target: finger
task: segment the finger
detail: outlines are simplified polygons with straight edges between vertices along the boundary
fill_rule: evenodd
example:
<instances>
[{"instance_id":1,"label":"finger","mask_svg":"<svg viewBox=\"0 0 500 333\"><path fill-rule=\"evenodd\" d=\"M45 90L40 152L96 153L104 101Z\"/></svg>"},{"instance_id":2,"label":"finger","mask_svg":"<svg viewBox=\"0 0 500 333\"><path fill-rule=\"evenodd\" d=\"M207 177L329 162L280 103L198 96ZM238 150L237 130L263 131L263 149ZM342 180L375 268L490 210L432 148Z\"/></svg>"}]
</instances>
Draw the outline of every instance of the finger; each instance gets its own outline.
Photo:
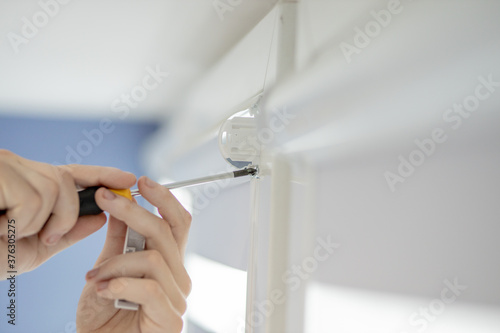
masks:
<instances>
[{"instance_id":1,"label":"finger","mask_svg":"<svg viewBox=\"0 0 500 333\"><path fill-rule=\"evenodd\" d=\"M155 207L158 207L159 214L169 223L174 237L178 245L182 258L187 243L188 235L192 217L171 192L166 188L144 176L139 179L138 184L139 190L142 196Z\"/></svg>"},{"instance_id":2,"label":"finger","mask_svg":"<svg viewBox=\"0 0 500 333\"><path fill-rule=\"evenodd\" d=\"M74 180L76 184L84 188L86 187L100 185L119 189L124 188L128 188L134 185L136 178L132 173L126 172L116 168L110 167L94 166L80 165L76 164L57 166L25 159L16 155L19 162L20 163L34 169L40 170L44 174L49 177L58 177L60 173L54 172L56 168L64 170L64 172L68 172Z\"/></svg>"},{"instance_id":3,"label":"finger","mask_svg":"<svg viewBox=\"0 0 500 333\"><path fill-rule=\"evenodd\" d=\"M160 328L168 327L177 331L182 330L182 320L181 315L173 306L165 293L160 286L157 281L150 279L144 279L120 277L107 281L103 281L97 284L97 294L101 297L109 299L124 299L141 305L141 309L147 317L155 323Z\"/></svg>"},{"instance_id":4,"label":"finger","mask_svg":"<svg viewBox=\"0 0 500 333\"><path fill-rule=\"evenodd\" d=\"M108 223L108 227L105 242L103 249L96 262L94 268L106 260L110 258L123 253L125 238L126 237L127 225L121 221L113 217L114 216L109 216Z\"/></svg>"},{"instance_id":5,"label":"finger","mask_svg":"<svg viewBox=\"0 0 500 333\"><path fill-rule=\"evenodd\" d=\"M73 165L60 166L67 171L73 178L78 186L85 188L87 187L100 185L116 189L123 189L132 187L136 183L136 178L132 173L126 172L116 168L96 166Z\"/></svg>"},{"instance_id":6,"label":"finger","mask_svg":"<svg viewBox=\"0 0 500 333\"><path fill-rule=\"evenodd\" d=\"M186 309L186 303L184 295L178 286L169 267L159 252L155 250L149 250L118 255L105 261L105 262L87 273L86 277L88 281L104 281L119 277L130 277L152 279L158 281L161 287L170 300L174 307L179 313L183 314Z\"/></svg>"},{"instance_id":7,"label":"finger","mask_svg":"<svg viewBox=\"0 0 500 333\"><path fill-rule=\"evenodd\" d=\"M67 233L54 245L46 247L45 251L48 253L47 258L48 258L65 249L94 233L104 226L106 222L106 216L103 212L102 214L90 216L84 216L79 218L76 223L71 230Z\"/></svg>"},{"instance_id":8,"label":"finger","mask_svg":"<svg viewBox=\"0 0 500 333\"><path fill-rule=\"evenodd\" d=\"M30 169L35 170L45 176L59 182L60 180L61 175L58 171L58 167L53 165L41 162L30 160L16 155L16 161L20 164Z\"/></svg>"},{"instance_id":9,"label":"finger","mask_svg":"<svg viewBox=\"0 0 500 333\"><path fill-rule=\"evenodd\" d=\"M73 165L56 167L48 164L29 160L17 156L20 164L38 170L46 176L53 179L58 182L63 193L60 194L54 208L53 214L42 231L41 239L47 244L54 244L69 230L71 230L78 218L79 202L75 184L85 187L96 185L102 185L114 188L130 188L135 182L135 177L132 173L125 172L115 168L94 166ZM102 227L102 218L99 218L93 228L84 230L78 227L75 233L67 239L79 241L82 235L88 232L92 232Z\"/></svg>"},{"instance_id":10,"label":"finger","mask_svg":"<svg viewBox=\"0 0 500 333\"><path fill-rule=\"evenodd\" d=\"M189 294L191 287L191 282L183 264L181 256L178 247L171 230L167 222L157 216L152 214L136 203L115 194L107 189L101 188L95 193L96 201L100 208L108 212L113 216L127 224L130 227L146 238L146 249L156 249L161 253L171 270L177 283L185 295Z\"/></svg>"},{"instance_id":11,"label":"finger","mask_svg":"<svg viewBox=\"0 0 500 333\"><path fill-rule=\"evenodd\" d=\"M26 180L22 177L8 164L0 160L0 173L3 177L0 183L0 209L5 210L6 214L0 215L0 235L7 234L7 221L15 217L16 218L23 221L30 220L39 208L40 200L36 192ZM22 201L25 197L33 201L34 207L29 207L25 210L23 210L19 207ZM0 155L2 152L0 149Z\"/></svg>"},{"instance_id":12,"label":"finger","mask_svg":"<svg viewBox=\"0 0 500 333\"><path fill-rule=\"evenodd\" d=\"M53 245L57 243L65 233L72 229L78 218L79 202L77 193L75 183L71 175L62 168L45 163L29 160L16 155L17 162L28 169L35 170L42 175L53 181L58 190L51 213L43 228L39 237L45 245ZM47 193L42 193L43 197L51 195L47 190Z\"/></svg>"},{"instance_id":13,"label":"finger","mask_svg":"<svg viewBox=\"0 0 500 333\"><path fill-rule=\"evenodd\" d=\"M52 180L35 171L20 164L13 166L9 164L2 164L2 170L3 180L0 186L3 194L4 206L7 210L8 217L16 219L19 223L19 227L17 230L19 238L29 236L38 233L50 216L58 194L58 188L56 183Z\"/></svg>"},{"instance_id":14,"label":"finger","mask_svg":"<svg viewBox=\"0 0 500 333\"><path fill-rule=\"evenodd\" d=\"M127 231L127 225L123 222L110 215L108 221L108 226L105 243L101 252L94 266L95 267L110 258L118 255L123 253L124 249L124 245ZM135 199L131 199L135 202Z\"/></svg>"},{"instance_id":15,"label":"finger","mask_svg":"<svg viewBox=\"0 0 500 333\"><path fill-rule=\"evenodd\" d=\"M61 237L70 231L73 227L78 219L79 207L79 203L77 191L73 179L70 174L63 169L57 167L56 172L59 173L58 179L59 185L59 194L50 218L46 223L40 234L40 239L47 245L53 245L58 242Z\"/></svg>"}]
</instances>

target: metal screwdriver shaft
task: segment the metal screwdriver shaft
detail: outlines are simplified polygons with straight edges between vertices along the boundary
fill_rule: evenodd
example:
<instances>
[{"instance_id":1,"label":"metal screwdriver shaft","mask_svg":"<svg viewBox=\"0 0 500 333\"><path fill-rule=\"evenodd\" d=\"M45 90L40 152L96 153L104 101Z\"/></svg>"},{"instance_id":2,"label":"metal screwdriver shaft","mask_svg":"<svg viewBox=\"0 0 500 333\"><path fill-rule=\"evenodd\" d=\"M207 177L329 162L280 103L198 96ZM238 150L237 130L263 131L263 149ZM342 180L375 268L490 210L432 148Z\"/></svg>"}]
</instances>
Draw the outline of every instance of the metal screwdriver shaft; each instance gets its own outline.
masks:
<instances>
[{"instance_id":1,"label":"metal screwdriver shaft","mask_svg":"<svg viewBox=\"0 0 500 333\"><path fill-rule=\"evenodd\" d=\"M256 175L258 171L256 167L250 167L243 169L234 171L226 173L216 174L216 175L197 178L189 180L181 181L161 185L169 189L172 189L197 185L225 179L236 178L244 176L251 176ZM136 189L131 191L132 196L140 196L139 190Z\"/></svg>"},{"instance_id":2,"label":"metal screwdriver shaft","mask_svg":"<svg viewBox=\"0 0 500 333\"><path fill-rule=\"evenodd\" d=\"M236 178L246 176L254 176L258 174L258 166L251 166L244 169L237 170L232 172L225 173L183 181L162 185L167 188L172 189L183 187L192 186L224 179ZM78 192L80 204L79 216L90 215L94 215L102 213L101 209L97 204L95 198L95 194L100 187L101 186L93 186ZM109 189L113 192L119 195L130 199L134 196L140 196L138 189L131 190L127 189ZM0 209L0 215L2 215L2 211Z\"/></svg>"}]
</instances>

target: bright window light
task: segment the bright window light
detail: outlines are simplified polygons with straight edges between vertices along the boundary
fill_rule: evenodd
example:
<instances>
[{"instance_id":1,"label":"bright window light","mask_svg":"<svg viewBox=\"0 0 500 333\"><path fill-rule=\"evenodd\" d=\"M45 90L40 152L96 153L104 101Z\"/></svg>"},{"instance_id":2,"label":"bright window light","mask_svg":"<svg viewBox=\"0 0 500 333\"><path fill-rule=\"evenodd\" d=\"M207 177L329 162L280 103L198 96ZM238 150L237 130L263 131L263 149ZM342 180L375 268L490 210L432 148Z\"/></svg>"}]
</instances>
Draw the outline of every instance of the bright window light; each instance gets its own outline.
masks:
<instances>
[{"instance_id":1,"label":"bright window light","mask_svg":"<svg viewBox=\"0 0 500 333\"><path fill-rule=\"evenodd\" d=\"M436 295L436 299L421 297L415 297L334 286L318 283L311 283L308 287L306 295L305 333L328 333L332 332L353 333L415 333L419 332L432 333L495 333L500 332L500 319L498 307L477 305L465 302L458 297L456 301L442 306L439 300L440 295ZM431 318L425 323L425 317L419 314L421 309L429 309L427 318ZM453 296L449 292L446 297Z\"/></svg>"},{"instance_id":2,"label":"bright window light","mask_svg":"<svg viewBox=\"0 0 500 333\"><path fill-rule=\"evenodd\" d=\"M246 284L247 276L246 272L241 270L230 267L195 254L188 254L186 258L186 266L192 280L192 292L188 299L188 305L187 318L191 321L205 330L212 332L223 333L232 333L237 332L238 327L244 324L246 300Z\"/></svg>"}]
</instances>

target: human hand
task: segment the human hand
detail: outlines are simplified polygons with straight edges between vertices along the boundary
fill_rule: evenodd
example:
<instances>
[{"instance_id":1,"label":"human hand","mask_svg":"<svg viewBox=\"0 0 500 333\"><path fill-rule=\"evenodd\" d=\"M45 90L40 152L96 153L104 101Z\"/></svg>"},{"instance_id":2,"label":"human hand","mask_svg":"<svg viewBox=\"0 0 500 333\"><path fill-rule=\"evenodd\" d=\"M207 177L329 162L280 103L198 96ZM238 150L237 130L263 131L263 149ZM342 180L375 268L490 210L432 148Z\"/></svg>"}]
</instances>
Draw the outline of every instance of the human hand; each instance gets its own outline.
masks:
<instances>
[{"instance_id":1,"label":"human hand","mask_svg":"<svg viewBox=\"0 0 500 333\"><path fill-rule=\"evenodd\" d=\"M79 201L76 186L85 187L101 185L113 188L130 188L135 182L135 175L113 168L93 166L73 165L57 166L28 160L6 150L0 150L0 209L7 212L0 216L0 257L7 258L8 244L8 236L15 235L15 243L16 259L15 268L18 274L33 270L54 255L98 230L105 224L106 218L104 214L93 216L78 217L79 209ZM6 279L7 260L1 260L0 265L0 280Z\"/></svg>"},{"instance_id":2,"label":"human hand","mask_svg":"<svg viewBox=\"0 0 500 333\"><path fill-rule=\"evenodd\" d=\"M77 330L82 333L91 332L95 333L114 332L127 333L180 332L183 326L182 317L186 309L186 299L191 289L191 281L183 265L183 260L191 219L190 215L167 189L145 177L141 177L138 182L138 188L143 197L158 208L161 218L149 212L134 202L116 195L105 189L99 189L96 193L96 200L100 208L110 213L107 236L104 247L92 270L86 275L87 283L83 290L77 310ZM145 251L122 254L127 225L146 238ZM114 299L123 299L140 304L139 311L133 311L114 308Z\"/></svg>"}]
</instances>

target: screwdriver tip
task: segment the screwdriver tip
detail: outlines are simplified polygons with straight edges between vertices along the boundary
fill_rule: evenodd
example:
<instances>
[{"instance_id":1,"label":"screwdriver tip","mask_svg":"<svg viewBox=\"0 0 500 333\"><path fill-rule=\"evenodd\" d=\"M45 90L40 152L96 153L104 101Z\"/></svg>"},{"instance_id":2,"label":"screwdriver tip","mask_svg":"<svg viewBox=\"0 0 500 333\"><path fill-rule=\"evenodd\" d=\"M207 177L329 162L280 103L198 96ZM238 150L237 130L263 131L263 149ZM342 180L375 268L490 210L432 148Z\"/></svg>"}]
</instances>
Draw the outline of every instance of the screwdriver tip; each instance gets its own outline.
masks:
<instances>
[{"instance_id":1,"label":"screwdriver tip","mask_svg":"<svg viewBox=\"0 0 500 333\"><path fill-rule=\"evenodd\" d=\"M233 171L233 174L236 179L236 177L249 176L253 176L257 175L258 171L257 167L255 166L250 166L243 169Z\"/></svg>"},{"instance_id":2,"label":"screwdriver tip","mask_svg":"<svg viewBox=\"0 0 500 333\"><path fill-rule=\"evenodd\" d=\"M247 169L248 174L252 176L256 176L257 175L259 171L258 166L249 166Z\"/></svg>"}]
</instances>

